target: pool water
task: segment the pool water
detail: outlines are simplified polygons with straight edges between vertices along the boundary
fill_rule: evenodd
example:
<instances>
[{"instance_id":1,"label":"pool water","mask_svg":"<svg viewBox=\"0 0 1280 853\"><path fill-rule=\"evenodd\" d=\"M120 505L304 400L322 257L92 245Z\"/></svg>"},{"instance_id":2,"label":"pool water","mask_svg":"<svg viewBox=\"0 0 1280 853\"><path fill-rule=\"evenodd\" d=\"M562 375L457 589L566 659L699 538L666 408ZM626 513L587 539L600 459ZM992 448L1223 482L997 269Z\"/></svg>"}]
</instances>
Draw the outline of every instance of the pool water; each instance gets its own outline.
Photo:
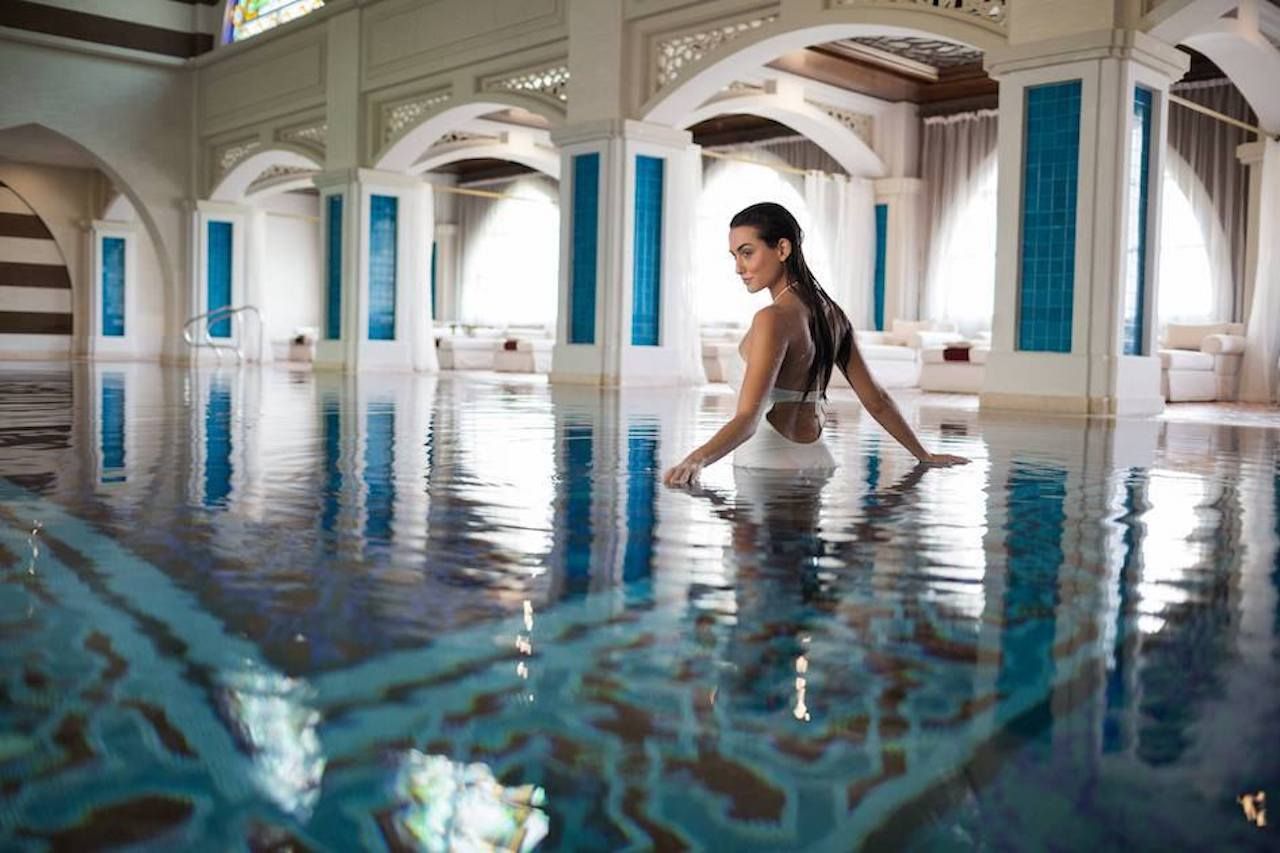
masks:
<instances>
[{"instance_id":1,"label":"pool water","mask_svg":"<svg viewBox=\"0 0 1280 853\"><path fill-rule=\"evenodd\" d=\"M1280 429L1177 419L1115 420L979 413L967 398L908 397L903 406L931 448L973 457L965 468L924 471L850 400L835 401L826 437L842 467L826 478L735 474L727 460L708 469L698 490L666 490L660 473L725 421L734 398L716 389L605 391L495 375L326 375L263 369L192 371L148 365L56 366L0 365L0 849L78 849L117 844L196 850L515 849L1276 849L1280 777Z\"/></svg>"}]
</instances>

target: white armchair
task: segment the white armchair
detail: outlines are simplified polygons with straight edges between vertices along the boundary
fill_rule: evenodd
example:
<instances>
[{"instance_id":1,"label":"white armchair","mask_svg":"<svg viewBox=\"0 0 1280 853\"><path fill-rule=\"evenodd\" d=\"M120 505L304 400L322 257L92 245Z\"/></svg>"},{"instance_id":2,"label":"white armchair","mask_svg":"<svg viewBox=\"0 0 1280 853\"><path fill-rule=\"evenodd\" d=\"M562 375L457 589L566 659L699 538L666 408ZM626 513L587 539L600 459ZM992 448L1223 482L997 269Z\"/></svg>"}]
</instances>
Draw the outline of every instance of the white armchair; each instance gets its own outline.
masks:
<instances>
[{"instance_id":1,"label":"white armchair","mask_svg":"<svg viewBox=\"0 0 1280 853\"><path fill-rule=\"evenodd\" d=\"M1165 326L1162 345L1158 353L1161 363L1161 391L1167 402L1235 400L1237 396L1241 361L1245 348L1244 327L1239 322L1195 325L1170 323Z\"/></svg>"}]
</instances>

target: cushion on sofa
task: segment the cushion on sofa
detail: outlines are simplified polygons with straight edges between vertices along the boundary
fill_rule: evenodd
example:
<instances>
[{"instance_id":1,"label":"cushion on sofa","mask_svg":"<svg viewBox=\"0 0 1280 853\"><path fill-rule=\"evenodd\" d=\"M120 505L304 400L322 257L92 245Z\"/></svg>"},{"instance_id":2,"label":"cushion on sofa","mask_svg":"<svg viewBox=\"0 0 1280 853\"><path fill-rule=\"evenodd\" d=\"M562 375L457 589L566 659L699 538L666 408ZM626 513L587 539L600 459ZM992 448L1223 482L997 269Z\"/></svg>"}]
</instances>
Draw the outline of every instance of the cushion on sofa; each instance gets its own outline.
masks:
<instances>
[{"instance_id":1,"label":"cushion on sofa","mask_svg":"<svg viewBox=\"0 0 1280 853\"><path fill-rule=\"evenodd\" d=\"M1200 348L1202 352L1213 354L1242 354L1245 350L1246 340L1243 336L1231 334L1212 334L1203 338Z\"/></svg>"},{"instance_id":2,"label":"cushion on sofa","mask_svg":"<svg viewBox=\"0 0 1280 853\"><path fill-rule=\"evenodd\" d=\"M916 350L905 346L882 344L860 344L859 349L865 361L902 361L913 362L916 358Z\"/></svg>"},{"instance_id":3,"label":"cushion on sofa","mask_svg":"<svg viewBox=\"0 0 1280 853\"><path fill-rule=\"evenodd\" d=\"M1211 335L1244 335L1243 324L1222 322L1207 324L1187 324L1169 323L1164 327L1163 346L1168 349L1199 350L1205 337Z\"/></svg>"},{"instance_id":4,"label":"cushion on sofa","mask_svg":"<svg viewBox=\"0 0 1280 853\"><path fill-rule=\"evenodd\" d=\"M1158 352L1162 367L1167 370L1195 370L1212 371L1214 367L1214 356L1197 350L1177 349L1163 349Z\"/></svg>"}]
</instances>

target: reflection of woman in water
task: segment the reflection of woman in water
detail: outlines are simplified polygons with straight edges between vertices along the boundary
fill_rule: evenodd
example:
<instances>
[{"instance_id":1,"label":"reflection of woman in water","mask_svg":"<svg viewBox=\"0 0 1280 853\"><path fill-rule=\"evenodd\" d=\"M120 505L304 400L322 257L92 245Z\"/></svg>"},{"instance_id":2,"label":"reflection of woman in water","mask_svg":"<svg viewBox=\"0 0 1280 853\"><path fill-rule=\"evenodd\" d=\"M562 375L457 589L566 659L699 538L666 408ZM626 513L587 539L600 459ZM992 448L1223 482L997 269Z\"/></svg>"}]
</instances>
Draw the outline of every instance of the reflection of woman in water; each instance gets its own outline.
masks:
<instances>
[{"instance_id":1,"label":"reflection of woman in water","mask_svg":"<svg viewBox=\"0 0 1280 853\"><path fill-rule=\"evenodd\" d=\"M702 469L733 451L735 468L824 471L835 467L835 460L821 440L823 420L818 407L825 396L833 369L837 365L869 413L923 464L941 466L966 463L965 457L930 453L920 442L886 391L875 381L857 347L849 319L820 286L803 258L801 229L792 215L780 204L760 202L737 213L730 223L730 249L737 271L750 293L768 289L774 302L757 312L739 348L747 363L734 416L706 442L665 473L664 482L670 486L688 485L697 479Z\"/></svg>"}]
</instances>

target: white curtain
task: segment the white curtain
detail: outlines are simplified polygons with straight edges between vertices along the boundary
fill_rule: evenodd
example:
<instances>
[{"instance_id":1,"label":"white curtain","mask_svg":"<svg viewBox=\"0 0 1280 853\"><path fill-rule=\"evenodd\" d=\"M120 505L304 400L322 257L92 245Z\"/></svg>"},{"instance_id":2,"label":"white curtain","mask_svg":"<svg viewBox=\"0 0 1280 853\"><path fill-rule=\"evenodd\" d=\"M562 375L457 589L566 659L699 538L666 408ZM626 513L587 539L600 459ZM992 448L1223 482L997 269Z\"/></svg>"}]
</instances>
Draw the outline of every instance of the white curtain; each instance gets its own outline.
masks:
<instances>
[{"instance_id":1,"label":"white curtain","mask_svg":"<svg viewBox=\"0 0 1280 853\"><path fill-rule=\"evenodd\" d=\"M1247 131L1176 104L1170 105L1168 127L1168 146L1170 171L1200 218L1213 268L1213 291L1214 321L1242 320L1248 304L1248 282L1243 281L1248 208L1248 170L1236 157L1238 145L1251 141L1252 135ZM1176 84L1171 88L1174 94L1250 124L1257 124L1256 117L1238 89L1225 78Z\"/></svg>"},{"instance_id":2,"label":"white curtain","mask_svg":"<svg viewBox=\"0 0 1280 853\"><path fill-rule=\"evenodd\" d=\"M856 330L870 328L872 319L875 257L875 195L872 183L869 179L809 171L804 179L805 201L814 226L805 245L806 256L815 275L826 291L845 312Z\"/></svg>"},{"instance_id":3,"label":"white curtain","mask_svg":"<svg viewBox=\"0 0 1280 853\"><path fill-rule=\"evenodd\" d=\"M1261 165L1261 194L1259 208L1259 236L1256 279L1252 291L1252 303L1249 314L1246 351L1243 357L1240 398L1245 401L1269 403L1274 400L1280 355L1280 142L1267 138Z\"/></svg>"},{"instance_id":4,"label":"white curtain","mask_svg":"<svg viewBox=\"0 0 1280 853\"><path fill-rule=\"evenodd\" d=\"M996 172L997 112L991 109L925 120L921 152L921 174L925 181L928 224L925 284L922 302L924 319L954 322L964 335L990 330L994 308L996 229Z\"/></svg>"},{"instance_id":5,"label":"white curtain","mask_svg":"<svg viewBox=\"0 0 1280 853\"><path fill-rule=\"evenodd\" d=\"M1167 153L1161 209L1160 267L1156 314L1158 327L1162 328L1168 323L1203 323L1232 321L1234 307L1231 246L1213 204L1199 179L1186 161L1170 146Z\"/></svg>"},{"instance_id":6,"label":"white curtain","mask_svg":"<svg viewBox=\"0 0 1280 853\"><path fill-rule=\"evenodd\" d=\"M678 289L674 304L676 328L672 345L675 351L680 377L684 382L702 384L707 380L701 354L701 341L697 308L697 288L695 235L697 230L697 211L691 203L670 205L673 219L668 230L671 238L668 248L670 255L669 269L675 270L675 280L670 283ZM702 160L699 149L692 146L670 159L672 198L690 201L698 198L702 187Z\"/></svg>"},{"instance_id":7,"label":"white curtain","mask_svg":"<svg viewBox=\"0 0 1280 853\"><path fill-rule=\"evenodd\" d=\"M507 198L495 199L465 195L458 198L460 273L460 321L470 324L504 326L515 324L554 326L558 302L559 226L558 193L554 180L532 176L518 179L499 190Z\"/></svg>"}]
</instances>

